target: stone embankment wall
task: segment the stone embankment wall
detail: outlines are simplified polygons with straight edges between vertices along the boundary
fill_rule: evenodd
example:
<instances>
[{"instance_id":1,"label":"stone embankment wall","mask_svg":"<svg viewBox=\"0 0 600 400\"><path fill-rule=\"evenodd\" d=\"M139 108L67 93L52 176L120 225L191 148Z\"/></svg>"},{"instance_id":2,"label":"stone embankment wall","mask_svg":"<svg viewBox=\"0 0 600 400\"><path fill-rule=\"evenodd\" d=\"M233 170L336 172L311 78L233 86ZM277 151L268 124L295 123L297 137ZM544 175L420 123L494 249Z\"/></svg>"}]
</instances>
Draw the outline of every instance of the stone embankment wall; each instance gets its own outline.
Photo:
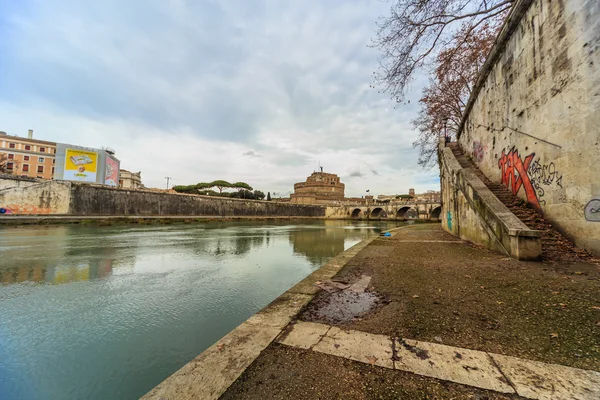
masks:
<instances>
[{"instance_id":1,"label":"stone embankment wall","mask_svg":"<svg viewBox=\"0 0 600 400\"><path fill-rule=\"evenodd\" d=\"M600 255L600 176L597 172L600 161L600 3L596 0L518 0L483 69L467 107L459 135L460 147L492 181L505 184L509 189L536 208L561 231L579 246Z\"/></svg>"},{"instance_id":2,"label":"stone embankment wall","mask_svg":"<svg viewBox=\"0 0 600 400\"><path fill-rule=\"evenodd\" d=\"M69 212L69 204L71 184L67 182L55 181L43 181L14 178L2 178L0 181L0 208L5 209L7 214L29 215L66 214Z\"/></svg>"},{"instance_id":3,"label":"stone embankment wall","mask_svg":"<svg viewBox=\"0 0 600 400\"><path fill-rule=\"evenodd\" d=\"M8 188L9 183L3 181L5 188L0 190L0 208L6 208L9 214L20 215L34 215L111 216L181 216L260 217L264 216L275 217L325 217L325 206L303 205L263 201L254 201L185 194L175 194L145 190L133 190L113 188L103 186L62 181L43 181L27 186L13 182L14 186Z\"/></svg>"}]
</instances>

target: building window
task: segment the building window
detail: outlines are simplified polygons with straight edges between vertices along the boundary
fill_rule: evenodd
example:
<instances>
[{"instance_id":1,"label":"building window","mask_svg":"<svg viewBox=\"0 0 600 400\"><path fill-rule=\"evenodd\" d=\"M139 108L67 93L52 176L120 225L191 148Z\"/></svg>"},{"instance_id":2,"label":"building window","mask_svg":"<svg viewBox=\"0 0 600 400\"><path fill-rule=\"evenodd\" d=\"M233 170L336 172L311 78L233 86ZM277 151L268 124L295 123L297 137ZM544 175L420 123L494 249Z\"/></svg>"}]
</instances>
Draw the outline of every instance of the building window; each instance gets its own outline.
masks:
<instances>
[{"instance_id":1,"label":"building window","mask_svg":"<svg viewBox=\"0 0 600 400\"><path fill-rule=\"evenodd\" d=\"M54 148L53 153L56 154L56 149L55 150Z\"/></svg>"},{"instance_id":2,"label":"building window","mask_svg":"<svg viewBox=\"0 0 600 400\"><path fill-rule=\"evenodd\" d=\"M31 150L31 146L29 145L25 145L25 150Z\"/></svg>"},{"instance_id":3,"label":"building window","mask_svg":"<svg viewBox=\"0 0 600 400\"><path fill-rule=\"evenodd\" d=\"M8 154L8 159L14 159L14 154Z\"/></svg>"},{"instance_id":4,"label":"building window","mask_svg":"<svg viewBox=\"0 0 600 400\"><path fill-rule=\"evenodd\" d=\"M13 163L11 162L7 163L6 166L7 170L12 170L13 168Z\"/></svg>"},{"instance_id":5,"label":"building window","mask_svg":"<svg viewBox=\"0 0 600 400\"><path fill-rule=\"evenodd\" d=\"M46 160L42 157L39 157L38 160L39 163L44 163L45 161Z\"/></svg>"},{"instance_id":6,"label":"building window","mask_svg":"<svg viewBox=\"0 0 600 400\"><path fill-rule=\"evenodd\" d=\"M30 156L24 156L24 161L29 161L30 160Z\"/></svg>"},{"instance_id":7,"label":"building window","mask_svg":"<svg viewBox=\"0 0 600 400\"><path fill-rule=\"evenodd\" d=\"M27 164L23 164L22 169L23 172L28 172L29 170L29 165Z\"/></svg>"},{"instance_id":8,"label":"building window","mask_svg":"<svg viewBox=\"0 0 600 400\"><path fill-rule=\"evenodd\" d=\"M53 166L51 172L52 170L52 174L54 174L55 170L55 166L54 168Z\"/></svg>"},{"instance_id":9,"label":"building window","mask_svg":"<svg viewBox=\"0 0 600 400\"><path fill-rule=\"evenodd\" d=\"M37 172L39 173L43 173L44 171L44 166L41 166L41 165L37 167Z\"/></svg>"},{"instance_id":10,"label":"building window","mask_svg":"<svg viewBox=\"0 0 600 400\"><path fill-rule=\"evenodd\" d=\"M40 147L39 151L41 152L45 152L46 149L44 147Z\"/></svg>"},{"instance_id":11,"label":"building window","mask_svg":"<svg viewBox=\"0 0 600 400\"><path fill-rule=\"evenodd\" d=\"M14 148L12 149L16 148L16 147L15 143L9 143L9 148Z\"/></svg>"},{"instance_id":12,"label":"building window","mask_svg":"<svg viewBox=\"0 0 600 400\"><path fill-rule=\"evenodd\" d=\"M57 160L53 159L52 160L52 164L55 164L55 161Z\"/></svg>"}]
</instances>

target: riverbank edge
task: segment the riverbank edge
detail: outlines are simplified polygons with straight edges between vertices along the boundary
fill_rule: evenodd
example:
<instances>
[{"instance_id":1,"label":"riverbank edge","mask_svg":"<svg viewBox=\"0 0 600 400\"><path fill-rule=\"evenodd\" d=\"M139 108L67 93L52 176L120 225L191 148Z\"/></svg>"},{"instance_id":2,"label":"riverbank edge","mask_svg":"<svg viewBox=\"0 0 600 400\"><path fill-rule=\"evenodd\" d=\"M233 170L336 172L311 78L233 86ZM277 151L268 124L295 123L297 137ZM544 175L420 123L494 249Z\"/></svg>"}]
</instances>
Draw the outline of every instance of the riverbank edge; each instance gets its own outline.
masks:
<instances>
[{"instance_id":1,"label":"riverbank edge","mask_svg":"<svg viewBox=\"0 0 600 400\"><path fill-rule=\"evenodd\" d=\"M298 220L342 220L365 221L401 221L403 220L392 218L370 219L344 218L334 218L307 216L76 216L44 215L38 215L34 216L0 216L0 226L59 225L70 224L93 225L144 224L155 224L192 223L226 221L256 221L279 220L289 221ZM438 223L438 221L424 220L409 220L413 223Z\"/></svg>"},{"instance_id":2,"label":"riverbank edge","mask_svg":"<svg viewBox=\"0 0 600 400\"><path fill-rule=\"evenodd\" d=\"M218 399L237 379L271 342L277 338L291 321L295 318L313 298L319 290L315 282L330 279L334 276L355 256L379 236L374 236L361 241L338 255L289 289L261 310L248 319L163 381L141 398L145 400L162 400L183 398ZM396 231L412 226L408 225L385 231L395 235Z\"/></svg>"}]
</instances>

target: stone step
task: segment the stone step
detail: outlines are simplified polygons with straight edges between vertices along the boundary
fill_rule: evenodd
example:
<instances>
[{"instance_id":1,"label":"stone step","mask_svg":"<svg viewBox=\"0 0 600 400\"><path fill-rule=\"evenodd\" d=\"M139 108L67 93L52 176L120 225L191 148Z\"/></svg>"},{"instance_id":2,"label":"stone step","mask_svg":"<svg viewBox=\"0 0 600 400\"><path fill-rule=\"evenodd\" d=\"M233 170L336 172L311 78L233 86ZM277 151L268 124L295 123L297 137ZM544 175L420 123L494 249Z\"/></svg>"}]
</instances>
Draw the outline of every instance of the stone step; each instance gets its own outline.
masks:
<instances>
[{"instance_id":1,"label":"stone step","mask_svg":"<svg viewBox=\"0 0 600 400\"><path fill-rule=\"evenodd\" d=\"M578 249L561 235L551 224L546 221L540 213L528 207L525 201L515 195L503 184L493 182L485 176L471 160L465 156L457 142L453 142L448 144L460 165L464 168L472 168L476 174L488 188L508 209L528 227L542 232L542 248L543 252L542 257L545 259L568 259L570 260L590 257L584 250Z\"/></svg>"}]
</instances>

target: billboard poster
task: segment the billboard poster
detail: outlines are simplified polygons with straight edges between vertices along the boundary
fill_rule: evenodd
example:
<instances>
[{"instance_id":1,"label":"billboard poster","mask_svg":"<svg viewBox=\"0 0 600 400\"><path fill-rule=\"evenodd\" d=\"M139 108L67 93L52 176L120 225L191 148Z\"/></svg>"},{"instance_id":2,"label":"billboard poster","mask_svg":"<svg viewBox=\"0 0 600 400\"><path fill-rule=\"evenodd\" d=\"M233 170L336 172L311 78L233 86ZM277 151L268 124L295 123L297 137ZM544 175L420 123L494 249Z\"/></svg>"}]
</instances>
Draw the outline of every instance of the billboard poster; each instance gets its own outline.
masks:
<instances>
[{"instance_id":1,"label":"billboard poster","mask_svg":"<svg viewBox=\"0 0 600 400\"><path fill-rule=\"evenodd\" d=\"M118 186L119 170L119 162L112 158L107 156L106 158L105 175L104 184L111 186Z\"/></svg>"},{"instance_id":2,"label":"billboard poster","mask_svg":"<svg viewBox=\"0 0 600 400\"><path fill-rule=\"evenodd\" d=\"M98 165L98 153L93 151L89 151L77 149L67 148L65 156L65 163L63 179L88 182L96 182L97 169Z\"/></svg>"}]
</instances>

